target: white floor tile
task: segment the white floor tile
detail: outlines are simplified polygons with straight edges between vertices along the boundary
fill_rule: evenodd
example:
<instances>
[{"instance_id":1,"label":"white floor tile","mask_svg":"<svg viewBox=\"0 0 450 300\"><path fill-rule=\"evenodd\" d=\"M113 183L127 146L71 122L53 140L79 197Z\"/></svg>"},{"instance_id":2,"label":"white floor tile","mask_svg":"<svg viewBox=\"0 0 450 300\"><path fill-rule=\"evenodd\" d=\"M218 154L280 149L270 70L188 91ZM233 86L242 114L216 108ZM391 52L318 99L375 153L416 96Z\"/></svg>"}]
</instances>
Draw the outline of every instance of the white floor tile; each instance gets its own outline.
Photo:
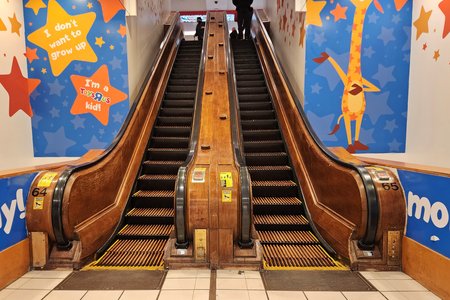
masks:
<instances>
[{"instance_id":1,"label":"white floor tile","mask_svg":"<svg viewBox=\"0 0 450 300\"><path fill-rule=\"evenodd\" d=\"M297 291L267 291L267 292L269 299L270 300L307 300L303 292Z\"/></svg>"},{"instance_id":2,"label":"white floor tile","mask_svg":"<svg viewBox=\"0 0 450 300\"><path fill-rule=\"evenodd\" d=\"M122 295L121 294L120 300L156 300L158 296L159 292L159 290L125 290Z\"/></svg>"},{"instance_id":3,"label":"white floor tile","mask_svg":"<svg viewBox=\"0 0 450 300\"><path fill-rule=\"evenodd\" d=\"M386 298L379 292L342 292L346 298L348 300L386 300Z\"/></svg>"},{"instance_id":4,"label":"white floor tile","mask_svg":"<svg viewBox=\"0 0 450 300\"><path fill-rule=\"evenodd\" d=\"M383 292L384 295L387 299L392 300L439 300L440 298L430 292Z\"/></svg>"},{"instance_id":5,"label":"white floor tile","mask_svg":"<svg viewBox=\"0 0 450 300\"><path fill-rule=\"evenodd\" d=\"M201 277L202 278L210 278L211 276L211 271L208 269L199 269L201 270L197 270L197 278Z\"/></svg>"},{"instance_id":6,"label":"white floor tile","mask_svg":"<svg viewBox=\"0 0 450 300\"><path fill-rule=\"evenodd\" d=\"M118 290L101 290L97 291L88 291L84 297L81 299L86 300L118 300L121 296L123 292L124 291Z\"/></svg>"},{"instance_id":7,"label":"white floor tile","mask_svg":"<svg viewBox=\"0 0 450 300\"><path fill-rule=\"evenodd\" d=\"M341 292L329 291L306 291L304 292L308 300L347 300Z\"/></svg>"},{"instance_id":8,"label":"white floor tile","mask_svg":"<svg viewBox=\"0 0 450 300\"><path fill-rule=\"evenodd\" d=\"M247 290L247 286L246 283L245 278L238 279L234 278L217 278L216 283L216 289L219 290Z\"/></svg>"},{"instance_id":9,"label":"white floor tile","mask_svg":"<svg viewBox=\"0 0 450 300\"><path fill-rule=\"evenodd\" d=\"M209 290L210 288L210 278L196 278L195 286L195 290Z\"/></svg>"},{"instance_id":10,"label":"white floor tile","mask_svg":"<svg viewBox=\"0 0 450 300\"><path fill-rule=\"evenodd\" d=\"M249 290L248 292L250 300L267 300L268 298L267 299L266 291L254 290Z\"/></svg>"},{"instance_id":11,"label":"white floor tile","mask_svg":"<svg viewBox=\"0 0 450 300\"><path fill-rule=\"evenodd\" d=\"M5 295L6 295L4 298L3 294L4 293L0 294L0 298L1 300L5 299L10 300L40 300L44 298L50 291L51 290L8 290L13 292Z\"/></svg>"},{"instance_id":12,"label":"white floor tile","mask_svg":"<svg viewBox=\"0 0 450 300\"><path fill-rule=\"evenodd\" d=\"M387 271L377 272L373 272L364 271L359 273L364 276L367 279L384 279L388 280L405 279L411 279L411 277L406 274L402 272Z\"/></svg>"},{"instance_id":13,"label":"white floor tile","mask_svg":"<svg viewBox=\"0 0 450 300\"><path fill-rule=\"evenodd\" d=\"M194 290L193 297L192 299L195 300L209 300L209 290Z\"/></svg>"},{"instance_id":14,"label":"white floor tile","mask_svg":"<svg viewBox=\"0 0 450 300\"><path fill-rule=\"evenodd\" d=\"M240 270L217 270L217 278L232 278L236 279L241 278L245 278L245 272Z\"/></svg>"},{"instance_id":15,"label":"white floor tile","mask_svg":"<svg viewBox=\"0 0 450 300\"><path fill-rule=\"evenodd\" d=\"M404 280L369 280L372 285L378 290L383 292L386 291L427 291L427 289L414 280L408 279Z\"/></svg>"},{"instance_id":16,"label":"white floor tile","mask_svg":"<svg viewBox=\"0 0 450 300\"><path fill-rule=\"evenodd\" d=\"M88 292L85 290L53 290L43 299L46 300L62 300L60 299L69 300L79 300Z\"/></svg>"},{"instance_id":17,"label":"white floor tile","mask_svg":"<svg viewBox=\"0 0 450 300\"><path fill-rule=\"evenodd\" d=\"M40 290L41 289L46 289L50 290L55 288L58 284L64 280L65 279L59 278L51 278L53 279L45 278L31 278L21 286L20 289L36 289Z\"/></svg>"},{"instance_id":18,"label":"white floor tile","mask_svg":"<svg viewBox=\"0 0 450 300\"><path fill-rule=\"evenodd\" d=\"M193 290L195 287L196 278L173 278L171 279L166 279L163 285L162 290Z\"/></svg>"},{"instance_id":19,"label":"white floor tile","mask_svg":"<svg viewBox=\"0 0 450 300\"><path fill-rule=\"evenodd\" d=\"M11 289L3 289L5 290L0 290L0 299L7 299L8 295L12 294L15 290Z\"/></svg>"},{"instance_id":20,"label":"white floor tile","mask_svg":"<svg viewBox=\"0 0 450 300\"><path fill-rule=\"evenodd\" d=\"M18 289L31 279L27 278L19 278L8 286L7 285L6 289Z\"/></svg>"},{"instance_id":21,"label":"white floor tile","mask_svg":"<svg viewBox=\"0 0 450 300\"><path fill-rule=\"evenodd\" d=\"M47 278L51 279L52 278L59 278L63 279L65 278L72 273L72 270L44 270L40 271L34 270L29 272L22 276L24 278Z\"/></svg>"},{"instance_id":22,"label":"white floor tile","mask_svg":"<svg viewBox=\"0 0 450 300\"><path fill-rule=\"evenodd\" d=\"M257 279L252 278L248 278L246 279L247 289L250 290L265 290L263 282L261 278Z\"/></svg>"},{"instance_id":23,"label":"white floor tile","mask_svg":"<svg viewBox=\"0 0 450 300\"><path fill-rule=\"evenodd\" d=\"M249 300L249 294L247 290L217 290L216 293L216 300Z\"/></svg>"},{"instance_id":24,"label":"white floor tile","mask_svg":"<svg viewBox=\"0 0 450 300\"><path fill-rule=\"evenodd\" d=\"M169 270L166 276L166 278L172 279L175 278L196 278L198 275L198 270Z\"/></svg>"},{"instance_id":25,"label":"white floor tile","mask_svg":"<svg viewBox=\"0 0 450 300\"><path fill-rule=\"evenodd\" d=\"M161 290L158 300L192 300L193 298L194 291L192 290Z\"/></svg>"},{"instance_id":26,"label":"white floor tile","mask_svg":"<svg viewBox=\"0 0 450 300\"><path fill-rule=\"evenodd\" d=\"M261 277L261 275L259 271L245 271L244 274L245 278L252 279L260 279Z\"/></svg>"}]
</instances>

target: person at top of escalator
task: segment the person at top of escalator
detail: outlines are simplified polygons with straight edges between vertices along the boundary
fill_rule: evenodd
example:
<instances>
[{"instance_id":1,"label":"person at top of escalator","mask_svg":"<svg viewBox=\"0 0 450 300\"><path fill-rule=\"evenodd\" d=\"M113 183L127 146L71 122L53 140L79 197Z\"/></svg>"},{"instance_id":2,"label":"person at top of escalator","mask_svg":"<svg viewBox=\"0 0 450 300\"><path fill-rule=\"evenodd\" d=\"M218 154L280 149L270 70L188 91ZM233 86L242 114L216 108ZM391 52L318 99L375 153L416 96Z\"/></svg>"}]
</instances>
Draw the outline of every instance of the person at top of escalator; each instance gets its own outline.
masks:
<instances>
[{"instance_id":1,"label":"person at top of escalator","mask_svg":"<svg viewBox=\"0 0 450 300\"><path fill-rule=\"evenodd\" d=\"M233 0L232 2L236 7L238 22L238 39L242 39L244 35L243 32L245 29L245 39L250 39L250 29L251 21L253 13L253 9L251 6L253 2L253 0Z\"/></svg>"},{"instance_id":2,"label":"person at top of escalator","mask_svg":"<svg viewBox=\"0 0 450 300\"><path fill-rule=\"evenodd\" d=\"M233 26L232 31L230 34L230 39L236 39L238 38L238 34L237 31L235 27L234 28Z\"/></svg>"},{"instance_id":3,"label":"person at top of escalator","mask_svg":"<svg viewBox=\"0 0 450 300\"><path fill-rule=\"evenodd\" d=\"M196 36L200 42L201 41L203 40L204 33L205 23L203 22L201 17L197 17L197 20L196 31L194 35L194 40Z\"/></svg>"}]
</instances>

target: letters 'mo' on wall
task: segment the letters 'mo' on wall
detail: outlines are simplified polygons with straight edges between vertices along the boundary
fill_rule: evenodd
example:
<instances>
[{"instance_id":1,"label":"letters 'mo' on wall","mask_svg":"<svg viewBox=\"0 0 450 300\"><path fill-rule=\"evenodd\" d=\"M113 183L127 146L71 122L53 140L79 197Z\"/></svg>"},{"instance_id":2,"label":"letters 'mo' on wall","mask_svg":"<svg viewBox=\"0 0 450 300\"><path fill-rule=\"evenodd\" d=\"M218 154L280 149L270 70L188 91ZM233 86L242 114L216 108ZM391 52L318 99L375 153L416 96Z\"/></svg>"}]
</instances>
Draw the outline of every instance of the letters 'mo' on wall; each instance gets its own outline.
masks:
<instances>
[{"instance_id":1,"label":"letters 'mo' on wall","mask_svg":"<svg viewBox=\"0 0 450 300\"><path fill-rule=\"evenodd\" d=\"M26 229L25 217L26 213L25 211L27 194L31 184L37 173L33 173L4 179L0 179L0 252L26 238L27 234Z\"/></svg>"},{"instance_id":2,"label":"letters 'mo' on wall","mask_svg":"<svg viewBox=\"0 0 450 300\"><path fill-rule=\"evenodd\" d=\"M450 182L450 178L399 170L399 175L405 192L407 203L407 227L406 236L435 251L449 258L450 258Z\"/></svg>"},{"instance_id":3,"label":"letters 'mo' on wall","mask_svg":"<svg viewBox=\"0 0 450 300\"><path fill-rule=\"evenodd\" d=\"M28 69L28 73L31 78L39 79L41 83L31 95L34 152L36 156L80 156L91 149L104 149L111 143L122 125L129 110L128 93L128 75L125 10L121 0L77 1L47 0L38 1L24 0L24 8Z\"/></svg>"}]
</instances>

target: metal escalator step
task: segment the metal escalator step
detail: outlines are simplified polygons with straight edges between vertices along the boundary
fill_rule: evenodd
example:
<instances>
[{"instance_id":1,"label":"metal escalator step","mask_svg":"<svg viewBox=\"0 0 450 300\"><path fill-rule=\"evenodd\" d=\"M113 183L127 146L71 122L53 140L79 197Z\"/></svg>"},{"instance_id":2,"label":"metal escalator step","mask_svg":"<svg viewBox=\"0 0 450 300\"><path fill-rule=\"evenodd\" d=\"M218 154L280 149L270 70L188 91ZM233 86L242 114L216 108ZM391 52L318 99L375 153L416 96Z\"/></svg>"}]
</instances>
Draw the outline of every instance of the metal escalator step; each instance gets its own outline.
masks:
<instances>
[{"instance_id":1,"label":"metal escalator step","mask_svg":"<svg viewBox=\"0 0 450 300\"><path fill-rule=\"evenodd\" d=\"M259 68L257 69L237 69L235 70L235 74L240 75L257 75L262 73L261 69Z\"/></svg>"},{"instance_id":2,"label":"metal escalator step","mask_svg":"<svg viewBox=\"0 0 450 300\"><path fill-rule=\"evenodd\" d=\"M173 208L174 200L174 189L169 190L140 190L134 193L132 197L135 208Z\"/></svg>"},{"instance_id":3,"label":"metal escalator step","mask_svg":"<svg viewBox=\"0 0 450 300\"><path fill-rule=\"evenodd\" d=\"M311 231L258 231L258 233L261 243L274 243L297 244L315 244L319 243L318 239L315 236Z\"/></svg>"},{"instance_id":4,"label":"metal escalator step","mask_svg":"<svg viewBox=\"0 0 450 300\"><path fill-rule=\"evenodd\" d=\"M173 225L157 224L153 224L149 225L126 225L118 234L119 237L123 239L124 238L168 238L174 227Z\"/></svg>"},{"instance_id":5,"label":"metal escalator step","mask_svg":"<svg viewBox=\"0 0 450 300\"><path fill-rule=\"evenodd\" d=\"M269 94L245 94L243 95L238 95L238 98L240 102L249 102L262 101L266 102L271 100Z\"/></svg>"},{"instance_id":6,"label":"metal escalator step","mask_svg":"<svg viewBox=\"0 0 450 300\"><path fill-rule=\"evenodd\" d=\"M254 63L243 62L235 64L235 70L246 69L256 69L261 70L260 64L258 63Z\"/></svg>"},{"instance_id":7,"label":"metal escalator step","mask_svg":"<svg viewBox=\"0 0 450 300\"><path fill-rule=\"evenodd\" d=\"M188 138L190 137L173 137L155 136L151 138L150 146L153 148L188 148L190 139Z\"/></svg>"},{"instance_id":8,"label":"metal escalator step","mask_svg":"<svg viewBox=\"0 0 450 300\"><path fill-rule=\"evenodd\" d=\"M172 208L134 208L125 215L128 217L173 217L174 215L174 209Z\"/></svg>"},{"instance_id":9,"label":"metal escalator step","mask_svg":"<svg viewBox=\"0 0 450 300\"><path fill-rule=\"evenodd\" d=\"M298 187L296 183L290 180L282 181L255 181L251 180L252 189L252 193L254 197L297 197L298 193Z\"/></svg>"},{"instance_id":10,"label":"metal escalator step","mask_svg":"<svg viewBox=\"0 0 450 300\"><path fill-rule=\"evenodd\" d=\"M240 75L236 74L236 76L237 82L246 81L264 80L264 76L261 72L261 74L247 75Z\"/></svg>"},{"instance_id":11,"label":"metal escalator step","mask_svg":"<svg viewBox=\"0 0 450 300\"><path fill-rule=\"evenodd\" d=\"M301 268L322 267L342 267L341 265L336 263L326 252L320 245L309 245L263 244L263 255L266 268L279 268L288 267L293 268L297 267Z\"/></svg>"},{"instance_id":12,"label":"metal escalator step","mask_svg":"<svg viewBox=\"0 0 450 300\"><path fill-rule=\"evenodd\" d=\"M176 161L185 161L187 157L189 150L185 148L149 148L147 151L147 158L148 160L159 161L165 160Z\"/></svg>"},{"instance_id":13,"label":"metal escalator step","mask_svg":"<svg viewBox=\"0 0 450 300\"><path fill-rule=\"evenodd\" d=\"M258 57L256 53L252 54L245 54L247 55L240 54L234 55L234 59L235 65L238 65L242 63L251 63L260 64L259 58Z\"/></svg>"},{"instance_id":14,"label":"metal escalator step","mask_svg":"<svg viewBox=\"0 0 450 300\"><path fill-rule=\"evenodd\" d=\"M181 86L175 85L168 85L166 89L167 92L196 92L197 87L195 82L195 84L191 85L185 85Z\"/></svg>"},{"instance_id":15,"label":"metal escalator step","mask_svg":"<svg viewBox=\"0 0 450 300\"><path fill-rule=\"evenodd\" d=\"M163 267L163 262L164 250L167 240L163 239L149 239L147 240L140 239L136 240L117 240L107 251L93 266L101 266L124 267L130 266L131 267Z\"/></svg>"},{"instance_id":16,"label":"metal escalator step","mask_svg":"<svg viewBox=\"0 0 450 300\"><path fill-rule=\"evenodd\" d=\"M242 120L241 123L242 130L255 130L262 129L260 130L271 129L276 129L278 128L278 124L277 120Z\"/></svg>"},{"instance_id":17,"label":"metal escalator step","mask_svg":"<svg viewBox=\"0 0 450 300\"><path fill-rule=\"evenodd\" d=\"M194 92L166 92L165 97L164 99L171 100L181 99L182 100L188 100L195 99L196 93Z\"/></svg>"},{"instance_id":18,"label":"metal escalator step","mask_svg":"<svg viewBox=\"0 0 450 300\"><path fill-rule=\"evenodd\" d=\"M273 110L273 107L271 102L267 101L268 102L241 102L239 105L241 112L248 111L256 111Z\"/></svg>"},{"instance_id":19,"label":"metal escalator step","mask_svg":"<svg viewBox=\"0 0 450 300\"><path fill-rule=\"evenodd\" d=\"M198 76L198 73L192 71L191 73L171 73L170 78L171 79L193 79L197 80Z\"/></svg>"},{"instance_id":20,"label":"metal escalator step","mask_svg":"<svg viewBox=\"0 0 450 300\"><path fill-rule=\"evenodd\" d=\"M174 117L192 117L194 110L193 108L161 108L159 112L159 116Z\"/></svg>"},{"instance_id":21,"label":"metal escalator step","mask_svg":"<svg viewBox=\"0 0 450 300\"><path fill-rule=\"evenodd\" d=\"M253 205L301 205L301 201L296 197L253 197L252 200Z\"/></svg>"},{"instance_id":22,"label":"metal escalator step","mask_svg":"<svg viewBox=\"0 0 450 300\"><path fill-rule=\"evenodd\" d=\"M237 81L237 87L240 88L257 87L266 87L266 84L264 80L250 80L246 81L240 80L242 81Z\"/></svg>"},{"instance_id":23,"label":"metal escalator step","mask_svg":"<svg viewBox=\"0 0 450 300\"><path fill-rule=\"evenodd\" d=\"M260 181L281 180L292 180L293 178L292 170L290 166L248 166L248 168L252 181Z\"/></svg>"},{"instance_id":24,"label":"metal escalator step","mask_svg":"<svg viewBox=\"0 0 450 300\"><path fill-rule=\"evenodd\" d=\"M295 197L288 197L274 196L272 197L253 197L252 201L253 205L253 213L256 215L275 215L298 214L304 214L304 209L299 199Z\"/></svg>"},{"instance_id":25,"label":"metal escalator step","mask_svg":"<svg viewBox=\"0 0 450 300\"><path fill-rule=\"evenodd\" d=\"M238 87L237 89L239 96L247 94L252 94L250 95L257 94L267 94L268 92L267 87Z\"/></svg>"},{"instance_id":26,"label":"metal escalator step","mask_svg":"<svg viewBox=\"0 0 450 300\"><path fill-rule=\"evenodd\" d=\"M196 86L197 84L197 80L187 79L169 79L169 85L172 86Z\"/></svg>"},{"instance_id":27,"label":"metal escalator step","mask_svg":"<svg viewBox=\"0 0 450 300\"><path fill-rule=\"evenodd\" d=\"M244 141L244 149L245 153L258 152L284 152L285 148L284 149L284 144L282 140L270 140L266 141Z\"/></svg>"},{"instance_id":28,"label":"metal escalator step","mask_svg":"<svg viewBox=\"0 0 450 300\"><path fill-rule=\"evenodd\" d=\"M158 137L164 136L169 137L189 137L191 133L191 128L188 126L155 126L153 130L153 136Z\"/></svg>"},{"instance_id":29,"label":"metal escalator step","mask_svg":"<svg viewBox=\"0 0 450 300\"><path fill-rule=\"evenodd\" d=\"M177 176L178 175L142 175L138 177L137 188L140 190L174 190L175 188L175 183Z\"/></svg>"},{"instance_id":30,"label":"metal escalator step","mask_svg":"<svg viewBox=\"0 0 450 300\"><path fill-rule=\"evenodd\" d=\"M266 225L264 224L273 225L308 225L309 223L307 219L302 215L256 215L255 213L254 218L254 224L257 225Z\"/></svg>"},{"instance_id":31,"label":"metal escalator step","mask_svg":"<svg viewBox=\"0 0 450 300\"><path fill-rule=\"evenodd\" d=\"M162 107L165 108L193 108L194 106L195 101L193 100L164 100L162 103Z\"/></svg>"},{"instance_id":32,"label":"metal escalator step","mask_svg":"<svg viewBox=\"0 0 450 300\"><path fill-rule=\"evenodd\" d=\"M152 174L157 175L155 174L176 175L178 172L178 170L183 163L185 161L155 161L147 160L142 164L143 166L143 174Z\"/></svg>"},{"instance_id":33,"label":"metal escalator step","mask_svg":"<svg viewBox=\"0 0 450 300\"><path fill-rule=\"evenodd\" d=\"M160 126L191 126L192 120L194 118L190 117L170 117L158 116L157 119L157 125Z\"/></svg>"},{"instance_id":34,"label":"metal escalator step","mask_svg":"<svg viewBox=\"0 0 450 300\"><path fill-rule=\"evenodd\" d=\"M241 120L271 120L275 119L276 116L274 111L272 110L262 111L264 110L252 111L242 111L241 109L240 117L241 115Z\"/></svg>"},{"instance_id":35,"label":"metal escalator step","mask_svg":"<svg viewBox=\"0 0 450 300\"><path fill-rule=\"evenodd\" d=\"M255 141L274 140L281 140L282 137L280 131L277 129L267 129L265 130L247 130L243 131L243 137L245 141Z\"/></svg>"},{"instance_id":36,"label":"metal escalator step","mask_svg":"<svg viewBox=\"0 0 450 300\"><path fill-rule=\"evenodd\" d=\"M260 166L267 165L265 166L276 165L287 165L288 163L288 158L286 153L284 152L270 152L268 153L245 153L245 158L247 166Z\"/></svg>"}]
</instances>

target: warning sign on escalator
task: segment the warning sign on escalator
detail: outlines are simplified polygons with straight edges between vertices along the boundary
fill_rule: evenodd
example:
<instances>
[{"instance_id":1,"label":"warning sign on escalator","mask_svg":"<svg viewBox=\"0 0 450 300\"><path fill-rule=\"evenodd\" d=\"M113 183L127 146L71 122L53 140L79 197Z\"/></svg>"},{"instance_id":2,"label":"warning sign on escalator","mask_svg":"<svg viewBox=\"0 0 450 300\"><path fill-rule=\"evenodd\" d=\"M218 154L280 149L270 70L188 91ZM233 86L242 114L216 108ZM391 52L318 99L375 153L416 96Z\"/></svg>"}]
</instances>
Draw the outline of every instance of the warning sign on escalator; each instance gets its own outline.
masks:
<instances>
[{"instance_id":1,"label":"warning sign on escalator","mask_svg":"<svg viewBox=\"0 0 450 300\"><path fill-rule=\"evenodd\" d=\"M193 172L192 178L192 182L195 183L204 183L205 181L206 168L195 168Z\"/></svg>"},{"instance_id":2,"label":"warning sign on escalator","mask_svg":"<svg viewBox=\"0 0 450 300\"><path fill-rule=\"evenodd\" d=\"M228 203L232 202L232 191L230 190L222 190L222 202Z\"/></svg>"},{"instance_id":3,"label":"warning sign on escalator","mask_svg":"<svg viewBox=\"0 0 450 300\"><path fill-rule=\"evenodd\" d=\"M233 187L232 173L230 172L220 172L220 179L221 187L227 187L225 188Z\"/></svg>"}]
</instances>

